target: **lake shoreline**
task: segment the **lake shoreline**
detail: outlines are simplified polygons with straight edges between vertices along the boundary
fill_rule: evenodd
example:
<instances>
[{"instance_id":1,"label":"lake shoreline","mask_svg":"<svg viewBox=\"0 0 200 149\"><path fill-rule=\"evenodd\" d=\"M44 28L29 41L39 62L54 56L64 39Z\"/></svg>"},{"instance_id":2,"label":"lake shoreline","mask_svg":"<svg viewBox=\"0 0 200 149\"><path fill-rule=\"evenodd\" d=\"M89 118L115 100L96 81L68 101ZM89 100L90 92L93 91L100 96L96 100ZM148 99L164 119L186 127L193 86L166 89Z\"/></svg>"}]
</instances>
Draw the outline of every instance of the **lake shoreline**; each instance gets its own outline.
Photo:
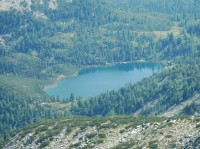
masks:
<instances>
[{"instance_id":1,"label":"lake shoreline","mask_svg":"<svg viewBox=\"0 0 200 149\"><path fill-rule=\"evenodd\" d=\"M74 72L73 74L68 76L64 74L59 75L56 77L55 78L52 82L53 83L45 84L43 90L45 90L56 87L57 86L59 81L64 79L72 77L76 77L78 74L78 72Z\"/></svg>"},{"instance_id":2,"label":"lake shoreline","mask_svg":"<svg viewBox=\"0 0 200 149\"><path fill-rule=\"evenodd\" d=\"M107 63L106 63L103 65L97 65L85 66L81 68L80 68L76 71L71 74L72 75L61 74L54 78L53 79L52 83L46 84L44 85L43 90L45 90L57 87L59 81L64 79L73 77L77 77L80 71L85 69L98 67L111 66L119 64L124 64L135 63L139 62L142 63L153 62L157 62L159 61L147 61L143 59L140 60L132 61L119 62ZM162 62L159 62L160 63L162 64Z\"/></svg>"}]
</instances>

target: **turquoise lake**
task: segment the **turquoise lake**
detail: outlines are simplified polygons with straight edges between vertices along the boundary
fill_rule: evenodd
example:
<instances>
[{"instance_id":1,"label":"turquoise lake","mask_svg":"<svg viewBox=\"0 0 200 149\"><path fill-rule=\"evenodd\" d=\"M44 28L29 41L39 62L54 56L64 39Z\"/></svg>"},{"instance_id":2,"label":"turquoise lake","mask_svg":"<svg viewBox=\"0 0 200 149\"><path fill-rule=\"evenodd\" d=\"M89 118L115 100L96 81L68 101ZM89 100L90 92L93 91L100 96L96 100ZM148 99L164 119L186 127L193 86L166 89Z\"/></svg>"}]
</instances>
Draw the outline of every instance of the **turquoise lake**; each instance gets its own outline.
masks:
<instances>
[{"instance_id":1,"label":"turquoise lake","mask_svg":"<svg viewBox=\"0 0 200 149\"><path fill-rule=\"evenodd\" d=\"M118 89L128 83L135 83L143 79L143 78L151 76L153 73L157 73L161 72L163 68L161 64L157 63L149 62L137 62L135 63L121 64L117 64L112 66L96 67L85 69L79 72L78 76L64 79L59 81L57 85L57 86L51 88L45 89L45 92L52 96L69 97L72 92L75 96L87 97L94 96L103 93L107 91Z\"/></svg>"}]
</instances>

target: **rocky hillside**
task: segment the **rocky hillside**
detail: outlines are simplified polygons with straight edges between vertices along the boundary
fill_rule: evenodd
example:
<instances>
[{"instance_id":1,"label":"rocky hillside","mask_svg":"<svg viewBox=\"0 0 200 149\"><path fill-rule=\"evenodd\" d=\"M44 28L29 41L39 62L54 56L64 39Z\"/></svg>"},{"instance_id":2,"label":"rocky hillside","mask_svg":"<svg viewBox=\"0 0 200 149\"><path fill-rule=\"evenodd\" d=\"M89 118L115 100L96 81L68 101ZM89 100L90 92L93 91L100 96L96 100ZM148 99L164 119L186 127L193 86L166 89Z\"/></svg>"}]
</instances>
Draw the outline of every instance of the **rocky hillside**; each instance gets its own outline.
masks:
<instances>
[{"instance_id":1,"label":"rocky hillside","mask_svg":"<svg viewBox=\"0 0 200 149\"><path fill-rule=\"evenodd\" d=\"M17 134L9 143L7 143L4 149L28 148L49 148L53 149L68 148L80 148L84 149L93 148L100 149L111 148L115 149L126 148L169 148L199 148L200 132L200 117L184 117L168 118L154 117L148 118L144 117L124 116L114 116L112 117L70 117L62 119L56 120L48 120L40 122L36 124L31 125L27 127L22 131Z\"/></svg>"},{"instance_id":2,"label":"rocky hillside","mask_svg":"<svg viewBox=\"0 0 200 149\"><path fill-rule=\"evenodd\" d=\"M0 11L7 11L16 10L20 12L25 12L23 11L29 12L27 11L32 11L32 8L30 7L34 7L36 5L40 6L44 5L47 6L48 9L56 9L57 7L57 0L52 0L48 1L44 0L35 0L37 1L29 0L1 0L0 3ZM66 3L72 3L72 0L66 0Z\"/></svg>"},{"instance_id":3,"label":"rocky hillside","mask_svg":"<svg viewBox=\"0 0 200 149\"><path fill-rule=\"evenodd\" d=\"M18 11L31 11L31 7L30 9L32 2L31 4L31 0L1 0L0 3L0 11L10 11L14 9Z\"/></svg>"}]
</instances>

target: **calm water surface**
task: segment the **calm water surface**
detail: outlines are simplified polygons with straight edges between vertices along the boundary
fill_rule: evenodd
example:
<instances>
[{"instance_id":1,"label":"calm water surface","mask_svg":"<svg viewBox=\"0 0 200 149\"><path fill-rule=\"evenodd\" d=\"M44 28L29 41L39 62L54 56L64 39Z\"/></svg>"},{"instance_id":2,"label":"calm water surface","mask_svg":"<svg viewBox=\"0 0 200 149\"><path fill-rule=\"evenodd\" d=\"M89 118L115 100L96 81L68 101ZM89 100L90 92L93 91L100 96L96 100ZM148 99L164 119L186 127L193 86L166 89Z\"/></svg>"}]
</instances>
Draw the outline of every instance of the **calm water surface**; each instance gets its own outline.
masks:
<instances>
[{"instance_id":1,"label":"calm water surface","mask_svg":"<svg viewBox=\"0 0 200 149\"><path fill-rule=\"evenodd\" d=\"M72 92L75 96L80 96L85 97L94 96L107 91L115 89L118 89L128 83L134 83L139 81L146 77L150 76L154 73L161 72L163 68L161 64L157 63L147 62L136 62L138 63L119 64L112 66L90 68L80 71L77 77L68 78L59 81L57 86L52 88L45 89L46 92L50 95L54 96L69 97Z\"/></svg>"}]
</instances>

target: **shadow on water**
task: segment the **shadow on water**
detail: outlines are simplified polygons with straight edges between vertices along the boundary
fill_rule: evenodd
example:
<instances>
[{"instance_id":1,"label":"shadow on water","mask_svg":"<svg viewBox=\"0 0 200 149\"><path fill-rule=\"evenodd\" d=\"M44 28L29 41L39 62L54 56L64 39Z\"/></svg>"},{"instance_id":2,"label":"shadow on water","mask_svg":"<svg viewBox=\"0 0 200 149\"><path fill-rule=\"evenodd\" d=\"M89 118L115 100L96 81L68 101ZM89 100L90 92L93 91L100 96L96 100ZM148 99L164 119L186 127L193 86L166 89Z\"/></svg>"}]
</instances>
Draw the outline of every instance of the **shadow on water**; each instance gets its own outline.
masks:
<instances>
[{"instance_id":1,"label":"shadow on water","mask_svg":"<svg viewBox=\"0 0 200 149\"><path fill-rule=\"evenodd\" d=\"M129 72L127 71L134 71L135 69L137 70L150 69L154 72L161 72L163 68L161 64L160 63L152 62L134 62L134 63L118 64L111 66L107 66L93 67L84 69L79 72L79 75L87 74L88 73L92 73L98 71L107 71L111 70L109 71L116 70Z\"/></svg>"}]
</instances>

